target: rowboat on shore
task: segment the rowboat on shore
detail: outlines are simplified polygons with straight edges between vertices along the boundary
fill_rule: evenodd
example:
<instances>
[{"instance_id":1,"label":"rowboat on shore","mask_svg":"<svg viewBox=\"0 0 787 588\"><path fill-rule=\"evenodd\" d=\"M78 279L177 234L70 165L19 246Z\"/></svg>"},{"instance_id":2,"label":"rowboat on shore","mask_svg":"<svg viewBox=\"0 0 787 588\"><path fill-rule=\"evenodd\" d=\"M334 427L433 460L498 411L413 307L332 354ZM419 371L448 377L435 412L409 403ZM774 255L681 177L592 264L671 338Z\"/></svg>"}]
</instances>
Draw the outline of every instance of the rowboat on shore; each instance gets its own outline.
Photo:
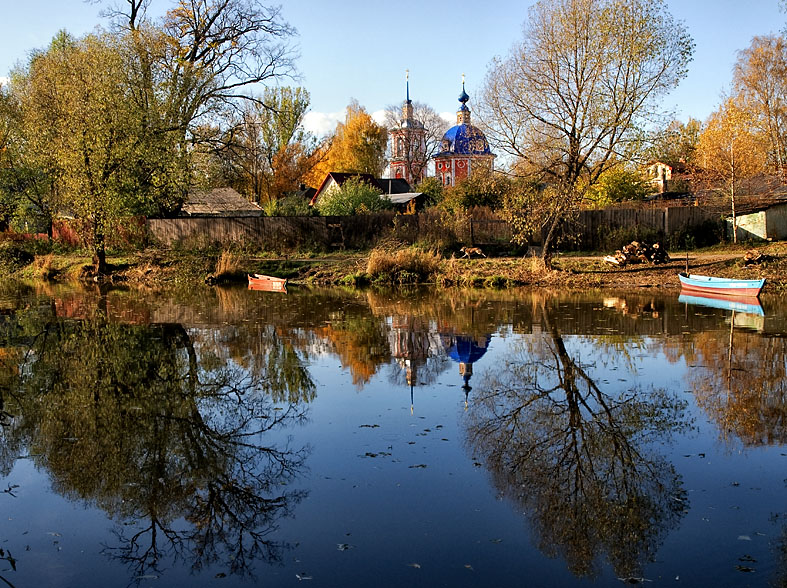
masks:
<instances>
[{"instance_id":1,"label":"rowboat on shore","mask_svg":"<svg viewBox=\"0 0 787 588\"><path fill-rule=\"evenodd\" d=\"M248 288L254 290L280 292L287 293L287 279L257 274L248 275Z\"/></svg>"},{"instance_id":2,"label":"rowboat on shore","mask_svg":"<svg viewBox=\"0 0 787 588\"><path fill-rule=\"evenodd\" d=\"M705 276L680 272L679 277L683 291L701 295L714 294L718 294L729 296L758 297L766 279L743 280Z\"/></svg>"}]
</instances>

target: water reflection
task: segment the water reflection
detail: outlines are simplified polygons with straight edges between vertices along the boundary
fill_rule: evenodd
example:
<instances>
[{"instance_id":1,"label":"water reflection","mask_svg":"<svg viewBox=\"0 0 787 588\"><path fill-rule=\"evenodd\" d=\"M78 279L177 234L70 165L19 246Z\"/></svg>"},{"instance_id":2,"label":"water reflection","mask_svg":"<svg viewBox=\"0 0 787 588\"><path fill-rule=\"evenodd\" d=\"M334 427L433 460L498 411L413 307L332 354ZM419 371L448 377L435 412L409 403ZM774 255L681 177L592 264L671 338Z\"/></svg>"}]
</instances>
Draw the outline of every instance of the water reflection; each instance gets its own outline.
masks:
<instances>
[{"instance_id":1,"label":"water reflection","mask_svg":"<svg viewBox=\"0 0 787 588\"><path fill-rule=\"evenodd\" d=\"M690 310L673 298L648 294L590 295L535 292L299 290L285 297L264 297L244 289L206 289L164 295L86 286L77 289L48 285L0 289L0 472L8 476L20 456L30 456L60 496L104 511L115 524L112 537L103 541L103 556L128 566L130 579L140 578L181 560L197 571L209 566L242 576L254 573L256 561L287 565L291 538L276 532L319 481L306 479L310 447L294 441L315 405L338 399L344 411L367 402L359 390L384 383L414 391L461 386L462 394L439 396L446 407L455 406L470 452L488 472L496 489L525 513L543 554L564 559L575 577L600 577L607 561L619 578L641 578L669 532L679 528L689 505L685 487L663 444L687 429L687 398L638 378L637 369L646 360L688 367L685 376L697 405L727 440L740 440L749 447L785 442L786 336L783 315L769 312L752 331L729 310L704 307ZM378 415L392 411L390 397L378 394L368 413ZM330 373L334 386L320 399L314 373ZM402 430L372 442L401 445ZM339 431L343 444L353 445L352 432ZM341 468L329 477L342 480Z\"/></svg>"},{"instance_id":2,"label":"water reflection","mask_svg":"<svg viewBox=\"0 0 787 588\"><path fill-rule=\"evenodd\" d=\"M653 441L660 441L688 426L684 412L688 404L665 390L635 388L607 391L601 388L593 374L594 365L571 353L556 321L558 308L542 299L537 310L544 332L526 339L507 357L503 367L483 380L466 423L468 445L490 472L495 486L525 513L538 537L539 547L550 557L562 557L576 576L597 576L605 558L620 578L641 578L645 563L652 561L668 530L675 528L688 507L686 492L674 467L653 446Z\"/></svg>"},{"instance_id":3,"label":"water reflection","mask_svg":"<svg viewBox=\"0 0 787 588\"><path fill-rule=\"evenodd\" d=\"M289 515L306 492L289 486L304 470L308 448L268 441L267 434L304 421L306 404L285 401L287 397L308 398L314 386L308 378L284 376L265 378L264 371L248 371L229 361L201 361L190 334L178 324L137 325L108 321L103 301L81 320L59 320L61 306L39 307L18 313L13 324L7 326L9 342L27 343L23 361L4 360L4 372L16 377L9 389L15 404L13 426L3 428L8 447L26 447L38 467L48 472L54 490L65 497L99 507L116 523L115 540L105 545L103 554L126 563L138 579L176 560L187 561L195 571L207 565L219 565L229 573L248 574L255 560L280 561L286 544L269 538L279 519ZM286 352L267 355L287 360ZM278 359L265 365L288 365Z\"/></svg>"}]
</instances>

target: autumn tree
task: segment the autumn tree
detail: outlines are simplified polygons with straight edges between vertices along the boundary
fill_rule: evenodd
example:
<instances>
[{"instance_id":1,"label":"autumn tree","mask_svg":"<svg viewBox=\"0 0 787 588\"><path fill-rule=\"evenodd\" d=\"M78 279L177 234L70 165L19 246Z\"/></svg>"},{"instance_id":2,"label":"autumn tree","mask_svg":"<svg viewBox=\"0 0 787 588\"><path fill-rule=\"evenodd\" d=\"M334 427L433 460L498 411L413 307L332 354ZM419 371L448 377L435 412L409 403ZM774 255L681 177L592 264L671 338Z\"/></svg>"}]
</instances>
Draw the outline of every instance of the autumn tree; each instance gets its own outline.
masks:
<instances>
[{"instance_id":1,"label":"autumn tree","mask_svg":"<svg viewBox=\"0 0 787 588\"><path fill-rule=\"evenodd\" d=\"M309 93L303 88L280 87L266 89L260 102L248 102L233 116L229 127L222 135L215 148L227 176L240 192L260 203L275 202L297 188L298 184L315 163L316 142L313 136L304 130L302 123L309 106Z\"/></svg>"},{"instance_id":2,"label":"autumn tree","mask_svg":"<svg viewBox=\"0 0 787 588\"><path fill-rule=\"evenodd\" d=\"M142 112L139 135L145 139L148 146L143 166L138 166L141 178L148 180L149 207L162 215L174 210L184 201L191 178L189 156L193 146L204 139L199 130L211 127L205 123L223 110L235 108L238 101L251 101L264 106L264 98L255 97L251 92L253 87L292 74L294 53L288 42L296 31L281 18L280 8L266 6L259 0L177 0L161 19L154 20L147 17L148 0L126 0L110 11L116 30L123 32L127 54L127 80L134 100Z\"/></svg>"},{"instance_id":3,"label":"autumn tree","mask_svg":"<svg viewBox=\"0 0 787 588\"><path fill-rule=\"evenodd\" d=\"M377 124L364 107L354 100L347 107L344 122L338 123L336 130L329 142L329 146L325 155L308 176L310 184L315 186L320 184L328 172L364 173L380 177L386 165L385 155L387 144L387 132L384 126Z\"/></svg>"},{"instance_id":4,"label":"autumn tree","mask_svg":"<svg viewBox=\"0 0 787 588\"><path fill-rule=\"evenodd\" d=\"M787 40L782 36L754 36L750 47L739 52L737 62L735 66L733 82L737 100L750 115L752 124L767 137L769 164L784 175L787 166Z\"/></svg>"},{"instance_id":5,"label":"autumn tree","mask_svg":"<svg viewBox=\"0 0 787 588\"><path fill-rule=\"evenodd\" d=\"M765 170L767 155L767 144L764 137L758 130L750 113L742 108L734 99L729 98L721 106L719 110L711 114L700 137L697 154L699 163L703 170L701 182L706 188L728 200L731 208L733 231L733 241L737 243L737 226L736 203L741 194L742 185L748 179Z\"/></svg>"},{"instance_id":6,"label":"autumn tree","mask_svg":"<svg viewBox=\"0 0 787 588\"><path fill-rule=\"evenodd\" d=\"M616 162L616 155L633 135L656 110L659 99L674 88L685 75L693 50L693 42L683 24L673 20L664 1L626 0L541 0L532 7L524 28L524 39L514 46L507 56L493 61L486 76L482 107L479 113L491 142L520 163L519 168L550 186L549 198L533 199L528 210L514 210L511 215L515 230L520 236L544 228L543 261L548 266L559 226L578 211L586 191Z\"/></svg>"},{"instance_id":7,"label":"autumn tree","mask_svg":"<svg viewBox=\"0 0 787 588\"><path fill-rule=\"evenodd\" d=\"M107 35L91 35L79 40L60 34L47 51L34 55L27 70L18 85L27 135L36 140L29 145L32 160L47 160L52 170L62 202L86 227L86 238L93 248L97 270L102 273L105 263L105 236L113 221L131 212L137 177L129 163L135 161L140 145L137 123L138 117L122 83L125 66L116 42Z\"/></svg>"}]
</instances>

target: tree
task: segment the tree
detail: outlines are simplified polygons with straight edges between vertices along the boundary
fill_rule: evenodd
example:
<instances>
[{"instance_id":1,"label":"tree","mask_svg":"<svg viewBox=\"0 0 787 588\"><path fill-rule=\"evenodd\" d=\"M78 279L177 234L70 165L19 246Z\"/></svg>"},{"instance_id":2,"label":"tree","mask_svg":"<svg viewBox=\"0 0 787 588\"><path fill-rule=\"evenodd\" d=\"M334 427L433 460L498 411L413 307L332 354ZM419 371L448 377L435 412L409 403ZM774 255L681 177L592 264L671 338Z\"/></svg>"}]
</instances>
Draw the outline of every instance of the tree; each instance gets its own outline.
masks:
<instances>
[{"instance_id":1,"label":"tree","mask_svg":"<svg viewBox=\"0 0 787 588\"><path fill-rule=\"evenodd\" d=\"M524 28L524 39L513 48L507 57L493 61L486 77L480 116L485 125L489 139L503 151L517 160L520 169L551 186L549 199L533 200L531 210L512 212L519 215L523 222L521 234L544 228L543 262L550 267L550 255L560 224L578 211L586 189L595 184L604 172L617 162L616 155L646 119L655 113L658 99L674 88L685 75L693 50L693 42L682 24L674 21L662 0L542 0L533 6Z\"/></svg>"},{"instance_id":2,"label":"tree","mask_svg":"<svg viewBox=\"0 0 787 588\"><path fill-rule=\"evenodd\" d=\"M423 126L423 142L420 132L406 132L400 135L402 142L400 151L404 156L405 164L409 169L411 178L421 178L426 176L428 164L433 155L440 151L442 138L450 125L431 107L421 102L411 101L412 113L412 120ZM394 105L389 105L385 111L385 124L389 132L403 128L404 109ZM393 158L390 148L388 154L389 159Z\"/></svg>"},{"instance_id":3,"label":"tree","mask_svg":"<svg viewBox=\"0 0 787 588\"><path fill-rule=\"evenodd\" d=\"M597 183L587 189L587 199L593 207L602 207L610 204L628 201L641 201L653 192L652 186L640 173L625 168L622 166L609 169L601 175Z\"/></svg>"},{"instance_id":4,"label":"tree","mask_svg":"<svg viewBox=\"0 0 787 588\"><path fill-rule=\"evenodd\" d=\"M387 132L384 126L377 124L367 112L357 101L353 100L346 108L345 121L338 124L324 158L317 164L308 176L311 184L319 185L328 172L365 173L380 177L386 165L385 154L387 143Z\"/></svg>"},{"instance_id":5,"label":"tree","mask_svg":"<svg viewBox=\"0 0 787 588\"><path fill-rule=\"evenodd\" d=\"M320 214L324 216L335 216L359 214L388 209L392 207L390 200L383 198L380 190L370 185L359 177L349 179L338 189L321 196L316 205Z\"/></svg>"},{"instance_id":6,"label":"tree","mask_svg":"<svg viewBox=\"0 0 787 588\"><path fill-rule=\"evenodd\" d=\"M178 0L160 21L150 21L145 14L150 0L124 0L125 10L119 8L109 11L118 30L125 32L128 82L133 97L141 111L139 135L145 138L147 144L145 165L137 166L141 178L148 181L149 208L160 214L165 214L177 208L185 199L190 180L189 156L193 146L201 142L200 128L209 128L205 123L223 110L236 108L238 101L252 101L264 106L264 99L253 96L248 90L254 86L291 74L294 54L287 41L296 31L282 20L279 7L267 7L258 0Z\"/></svg>"},{"instance_id":7,"label":"tree","mask_svg":"<svg viewBox=\"0 0 787 588\"><path fill-rule=\"evenodd\" d=\"M697 145L702 125L697 119L691 118L685 123L677 120L671 122L664 131L654 134L650 139L651 145L645 151L646 158L671 164L682 162L689 166L694 165Z\"/></svg>"},{"instance_id":8,"label":"tree","mask_svg":"<svg viewBox=\"0 0 787 588\"><path fill-rule=\"evenodd\" d=\"M781 175L787 171L787 40L782 36L754 36L750 47L739 52L738 60L735 66L733 82L737 100L750 115L753 124L767 137L769 162Z\"/></svg>"},{"instance_id":9,"label":"tree","mask_svg":"<svg viewBox=\"0 0 787 588\"><path fill-rule=\"evenodd\" d=\"M277 201L296 188L301 180L315 163L316 143L312 135L304 130L302 124L309 105L309 93L303 88L282 87L273 89L266 88L260 102L247 102L232 119L228 129L222 135L216 145L217 155L234 187L255 201L263 204Z\"/></svg>"},{"instance_id":10,"label":"tree","mask_svg":"<svg viewBox=\"0 0 787 588\"><path fill-rule=\"evenodd\" d=\"M128 163L135 161L140 143L136 122L138 118L123 84L125 64L114 40L108 35L90 35L78 41L60 34L47 51L33 56L25 76L20 81L19 94L32 160L46 160L52 171L63 203L86 227L86 239L94 249L96 270L103 273L105 267L105 236L113 220L129 213L136 186L134 170Z\"/></svg>"},{"instance_id":11,"label":"tree","mask_svg":"<svg viewBox=\"0 0 787 588\"><path fill-rule=\"evenodd\" d=\"M699 139L698 152L698 160L703 170L702 182L706 187L730 201L733 227L733 241L737 244L737 231L736 200L739 195L742 183L753 176L765 170L767 151L765 137L758 131L750 114L730 98L725 101L717 112L711 114Z\"/></svg>"}]
</instances>

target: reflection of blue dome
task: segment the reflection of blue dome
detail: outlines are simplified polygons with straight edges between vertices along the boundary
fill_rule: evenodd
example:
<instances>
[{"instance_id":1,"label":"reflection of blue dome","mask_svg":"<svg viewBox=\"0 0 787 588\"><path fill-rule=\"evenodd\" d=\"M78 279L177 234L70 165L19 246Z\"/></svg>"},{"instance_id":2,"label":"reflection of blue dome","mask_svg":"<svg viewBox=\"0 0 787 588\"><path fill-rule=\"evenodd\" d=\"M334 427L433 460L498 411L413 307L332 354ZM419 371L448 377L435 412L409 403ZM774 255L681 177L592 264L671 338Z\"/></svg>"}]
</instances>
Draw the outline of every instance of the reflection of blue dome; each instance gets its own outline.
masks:
<instances>
[{"instance_id":1,"label":"reflection of blue dome","mask_svg":"<svg viewBox=\"0 0 787 588\"><path fill-rule=\"evenodd\" d=\"M467 124L459 124L448 130L443 137L441 145L441 151L438 155L446 153L466 155L491 155L491 151L488 143L482 131L473 125Z\"/></svg>"},{"instance_id":2,"label":"reflection of blue dome","mask_svg":"<svg viewBox=\"0 0 787 588\"><path fill-rule=\"evenodd\" d=\"M486 352L492 338L488 334L482 346L477 343L475 338L464 335L456 335L448 351L448 355L455 361L460 363L471 364L479 360Z\"/></svg>"}]
</instances>

